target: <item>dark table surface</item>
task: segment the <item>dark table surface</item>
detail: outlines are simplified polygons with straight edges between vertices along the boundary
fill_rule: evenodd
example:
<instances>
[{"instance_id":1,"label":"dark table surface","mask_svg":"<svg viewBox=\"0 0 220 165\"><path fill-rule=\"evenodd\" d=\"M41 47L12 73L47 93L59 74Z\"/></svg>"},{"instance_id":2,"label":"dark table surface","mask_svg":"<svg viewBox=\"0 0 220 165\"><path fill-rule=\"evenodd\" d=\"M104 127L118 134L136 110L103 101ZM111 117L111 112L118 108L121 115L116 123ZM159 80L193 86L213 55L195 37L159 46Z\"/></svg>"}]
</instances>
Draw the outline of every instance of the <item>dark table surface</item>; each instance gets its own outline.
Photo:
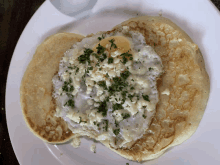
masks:
<instances>
[{"instance_id":1,"label":"dark table surface","mask_svg":"<svg viewBox=\"0 0 220 165\"><path fill-rule=\"evenodd\" d=\"M24 28L28 22L31 17L44 1L45 0L33 0L35 1L27 0L0 0L0 164L6 165L15 165L19 164L15 155L10 141L6 122L5 105L5 98L6 80L11 58L15 47L18 40ZM212 0L216 7L220 10L220 0Z\"/></svg>"}]
</instances>

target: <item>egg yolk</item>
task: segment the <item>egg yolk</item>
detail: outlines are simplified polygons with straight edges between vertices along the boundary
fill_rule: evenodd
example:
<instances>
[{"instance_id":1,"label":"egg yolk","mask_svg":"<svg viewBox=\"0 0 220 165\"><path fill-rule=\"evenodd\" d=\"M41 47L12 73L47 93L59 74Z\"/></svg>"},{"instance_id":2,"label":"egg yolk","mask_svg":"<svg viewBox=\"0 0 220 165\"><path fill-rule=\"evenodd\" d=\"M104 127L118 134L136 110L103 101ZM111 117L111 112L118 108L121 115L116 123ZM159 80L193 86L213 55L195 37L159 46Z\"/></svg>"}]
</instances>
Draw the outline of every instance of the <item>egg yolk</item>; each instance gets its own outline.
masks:
<instances>
[{"instance_id":1,"label":"egg yolk","mask_svg":"<svg viewBox=\"0 0 220 165\"><path fill-rule=\"evenodd\" d=\"M98 44L102 45L101 46L105 47L107 51L111 52L118 51L121 53L125 53L129 51L129 52L131 51L131 47L130 42L126 37L122 36L114 36L110 37L103 39L97 44L96 45L93 49L93 51L97 51ZM116 46L116 47L114 46L115 44Z\"/></svg>"}]
</instances>

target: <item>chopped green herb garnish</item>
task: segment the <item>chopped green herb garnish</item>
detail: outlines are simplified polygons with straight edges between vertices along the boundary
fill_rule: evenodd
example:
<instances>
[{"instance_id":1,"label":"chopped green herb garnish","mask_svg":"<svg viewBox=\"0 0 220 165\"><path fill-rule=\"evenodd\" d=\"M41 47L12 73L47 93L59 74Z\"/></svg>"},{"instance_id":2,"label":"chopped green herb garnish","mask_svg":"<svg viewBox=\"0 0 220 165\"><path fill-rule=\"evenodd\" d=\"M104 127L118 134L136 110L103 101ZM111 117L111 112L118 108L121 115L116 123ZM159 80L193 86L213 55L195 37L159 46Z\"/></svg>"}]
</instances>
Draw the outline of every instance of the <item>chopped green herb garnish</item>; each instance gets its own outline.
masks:
<instances>
[{"instance_id":1,"label":"chopped green herb garnish","mask_svg":"<svg viewBox=\"0 0 220 165\"><path fill-rule=\"evenodd\" d=\"M149 96L147 95L142 95L143 99L147 101L151 101L149 99Z\"/></svg>"},{"instance_id":2,"label":"chopped green herb garnish","mask_svg":"<svg viewBox=\"0 0 220 165\"><path fill-rule=\"evenodd\" d=\"M129 165L129 163L126 163L126 165Z\"/></svg>"},{"instance_id":3,"label":"chopped green herb garnish","mask_svg":"<svg viewBox=\"0 0 220 165\"><path fill-rule=\"evenodd\" d=\"M79 117L80 118L80 122L79 123L83 122L86 123L88 122L86 121L82 121L82 119L83 118Z\"/></svg>"},{"instance_id":4,"label":"chopped green herb garnish","mask_svg":"<svg viewBox=\"0 0 220 165\"><path fill-rule=\"evenodd\" d=\"M74 100L71 99L67 101L64 105L64 106L68 106L72 108L74 108Z\"/></svg>"},{"instance_id":5,"label":"chopped green herb garnish","mask_svg":"<svg viewBox=\"0 0 220 165\"><path fill-rule=\"evenodd\" d=\"M138 49L138 52L140 52L140 49Z\"/></svg>"},{"instance_id":6,"label":"chopped green herb garnish","mask_svg":"<svg viewBox=\"0 0 220 165\"><path fill-rule=\"evenodd\" d=\"M102 36L97 38L100 42L103 38L104 40L104 35L102 33Z\"/></svg>"},{"instance_id":7,"label":"chopped green herb garnish","mask_svg":"<svg viewBox=\"0 0 220 165\"><path fill-rule=\"evenodd\" d=\"M128 58L131 60L133 60L133 57Z\"/></svg>"},{"instance_id":8,"label":"chopped green herb garnish","mask_svg":"<svg viewBox=\"0 0 220 165\"><path fill-rule=\"evenodd\" d=\"M104 81L99 81L98 84L99 86L105 88L103 89L107 89L106 82Z\"/></svg>"},{"instance_id":9,"label":"chopped green herb garnish","mask_svg":"<svg viewBox=\"0 0 220 165\"><path fill-rule=\"evenodd\" d=\"M71 84L69 91L69 92L73 92L74 88Z\"/></svg>"},{"instance_id":10,"label":"chopped green herb garnish","mask_svg":"<svg viewBox=\"0 0 220 165\"><path fill-rule=\"evenodd\" d=\"M122 113L123 120L124 119L126 119L130 117L130 114L128 113L124 113L126 114Z\"/></svg>"},{"instance_id":11,"label":"chopped green herb garnish","mask_svg":"<svg viewBox=\"0 0 220 165\"><path fill-rule=\"evenodd\" d=\"M99 60L99 55L98 55L95 53L91 54L94 56Z\"/></svg>"},{"instance_id":12,"label":"chopped green herb garnish","mask_svg":"<svg viewBox=\"0 0 220 165\"><path fill-rule=\"evenodd\" d=\"M107 72L106 74L106 78L110 77L109 76Z\"/></svg>"},{"instance_id":13,"label":"chopped green herb garnish","mask_svg":"<svg viewBox=\"0 0 220 165\"><path fill-rule=\"evenodd\" d=\"M121 73L121 77L125 80L130 76L130 72L128 71L123 71L125 72Z\"/></svg>"},{"instance_id":14,"label":"chopped green herb garnish","mask_svg":"<svg viewBox=\"0 0 220 165\"><path fill-rule=\"evenodd\" d=\"M112 62L114 61L113 57L109 57L111 58L108 58L108 64L114 63Z\"/></svg>"},{"instance_id":15,"label":"chopped green herb garnish","mask_svg":"<svg viewBox=\"0 0 220 165\"><path fill-rule=\"evenodd\" d=\"M117 48L116 44L114 43L115 39L114 38L108 41L112 44L111 45L110 50L113 46L113 48Z\"/></svg>"},{"instance_id":16,"label":"chopped green herb garnish","mask_svg":"<svg viewBox=\"0 0 220 165\"><path fill-rule=\"evenodd\" d=\"M112 84L109 88L110 95L111 94L115 93L113 92L118 92L123 91L121 90L129 84L123 80L125 79L123 79L119 77L114 77L113 79L113 83Z\"/></svg>"},{"instance_id":17,"label":"chopped green herb garnish","mask_svg":"<svg viewBox=\"0 0 220 165\"><path fill-rule=\"evenodd\" d=\"M78 66L75 73L76 74L77 74L79 70Z\"/></svg>"},{"instance_id":18,"label":"chopped green herb garnish","mask_svg":"<svg viewBox=\"0 0 220 165\"><path fill-rule=\"evenodd\" d=\"M127 52L125 53L123 53L119 56L132 57L132 54L130 54Z\"/></svg>"},{"instance_id":19,"label":"chopped green herb garnish","mask_svg":"<svg viewBox=\"0 0 220 165\"><path fill-rule=\"evenodd\" d=\"M128 97L132 102L132 98L135 96L130 94L129 93Z\"/></svg>"},{"instance_id":20,"label":"chopped green herb garnish","mask_svg":"<svg viewBox=\"0 0 220 165\"><path fill-rule=\"evenodd\" d=\"M84 53L84 54L79 56L78 58L79 62L85 64L86 62L87 61L90 65L90 56L92 52L93 54L93 50L89 49L90 48L85 48Z\"/></svg>"},{"instance_id":21,"label":"chopped green herb garnish","mask_svg":"<svg viewBox=\"0 0 220 165\"><path fill-rule=\"evenodd\" d=\"M118 127L119 125L119 124L115 119L115 126Z\"/></svg>"},{"instance_id":22,"label":"chopped green herb garnish","mask_svg":"<svg viewBox=\"0 0 220 165\"><path fill-rule=\"evenodd\" d=\"M62 90L66 92L72 92L73 88L72 84L71 86L70 84L72 83L72 79L70 78L68 82L66 81L64 81L64 85L62 86Z\"/></svg>"},{"instance_id":23,"label":"chopped green herb garnish","mask_svg":"<svg viewBox=\"0 0 220 165\"><path fill-rule=\"evenodd\" d=\"M69 85L65 84L66 81L65 80L63 87L62 88L63 91L68 92L69 90L68 86Z\"/></svg>"},{"instance_id":24,"label":"chopped green herb garnish","mask_svg":"<svg viewBox=\"0 0 220 165\"><path fill-rule=\"evenodd\" d=\"M107 49L99 44L98 45L96 48L97 49L97 53L100 54L105 53L103 52Z\"/></svg>"},{"instance_id":25,"label":"chopped green herb garnish","mask_svg":"<svg viewBox=\"0 0 220 165\"><path fill-rule=\"evenodd\" d=\"M113 104L112 109L113 107L113 111L123 109L123 108L122 104Z\"/></svg>"},{"instance_id":26,"label":"chopped green herb garnish","mask_svg":"<svg viewBox=\"0 0 220 165\"><path fill-rule=\"evenodd\" d=\"M122 100L124 103L126 99L126 94L129 92L126 91L122 91L122 93L121 94L123 99Z\"/></svg>"},{"instance_id":27,"label":"chopped green herb garnish","mask_svg":"<svg viewBox=\"0 0 220 165\"><path fill-rule=\"evenodd\" d=\"M93 67L91 66L87 68L89 69L87 70L93 70Z\"/></svg>"},{"instance_id":28,"label":"chopped green herb garnish","mask_svg":"<svg viewBox=\"0 0 220 165\"><path fill-rule=\"evenodd\" d=\"M103 54L99 56L99 59L102 63L107 57L106 53L103 53Z\"/></svg>"},{"instance_id":29,"label":"chopped green herb garnish","mask_svg":"<svg viewBox=\"0 0 220 165\"><path fill-rule=\"evenodd\" d=\"M69 66L68 69L73 69L73 67Z\"/></svg>"},{"instance_id":30,"label":"chopped green herb garnish","mask_svg":"<svg viewBox=\"0 0 220 165\"><path fill-rule=\"evenodd\" d=\"M153 70L152 66L151 68L150 66L149 71Z\"/></svg>"},{"instance_id":31,"label":"chopped green herb garnish","mask_svg":"<svg viewBox=\"0 0 220 165\"><path fill-rule=\"evenodd\" d=\"M128 59L124 56L121 58L123 59L122 63L125 64L127 63Z\"/></svg>"},{"instance_id":32,"label":"chopped green herb garnish","mask_svg":"<svg viewBox=\"0 0 220 165\"><path fill-rule=\"evenodd\" d=\"M112 131L114 132L113 133L117 136L119 134L120 130L121 129L116 129Z\"/></svg>"},{"instance_id":33,"label":"chopped green herb garnish","mask_svg":"<svg viewBox=\"0 0 220 165\"><path fill-rule=\"evenodd\" d=\"M127 64L125 63L129 60L125 57L132 57L132 54L130 54L127 52L125 53L123 53L119 56L122 56L123 61L122 62L123 64Z\"/></svg>"},{"instance_id":34,"label":"chopped green herb garnish","mask_svg":"<svg viewBox=\"0 0 220 165\"><path fill-rule=\"evenodd\" d=\"M129 88L132 90L135 88L133 87Z\"/></svg>"},{"instance_id":35,"label":"chopped green herb garnish","mask_svg":"<svg viewBox=\"0 0 220 165\"><path fill-rule=\"evenodd\" d=\"M108 131L108 120L104 120L106 125L105 126L105 131Z\"/></svg>"},{"instance_id":36,"label":"chopped green herb garnish","mask_svg":"<svg viewBox=\"0 0 220 165\"><path fill-rule=\"evenodd\" d=\"M102 102L101 101L99 108L98 106L98 111L100 114L101 112L104 117L107 115L108 108L107 107L107 101L106 100Z\"/></svg>"},{"instance_id":37,"label":"chopped green herb garnish","mask_svg":"<svg viewBox=\"0 0 220 165\"><path fill-rule=\"evenodd\" d=\"M155 47L155 42L154 45Z\"/></svg>"},{"instance_id":38,"label":"chopped green herb garnish","mask_svg":"<svg viewBox=\"0 0 220 165\"><path fill-rule=\"evenodd\" d=\"M146 117L144 114L142 115L145 120L147 116Z\"/></svg>"}]
</instances>

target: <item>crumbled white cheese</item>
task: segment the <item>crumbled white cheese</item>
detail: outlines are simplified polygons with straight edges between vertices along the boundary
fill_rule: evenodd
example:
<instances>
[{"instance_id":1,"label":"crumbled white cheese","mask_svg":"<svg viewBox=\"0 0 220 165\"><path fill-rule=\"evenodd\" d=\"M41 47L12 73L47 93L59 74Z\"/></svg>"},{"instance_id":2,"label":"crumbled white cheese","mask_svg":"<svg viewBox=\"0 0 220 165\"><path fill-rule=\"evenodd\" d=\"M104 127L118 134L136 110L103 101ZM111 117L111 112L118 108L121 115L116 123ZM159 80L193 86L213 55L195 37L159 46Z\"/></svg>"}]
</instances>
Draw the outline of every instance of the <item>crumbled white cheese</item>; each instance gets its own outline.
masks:
<instances>
[{"instance_id":1,"label":"crumbled white cheese","mask_svg":"<svg viewBox=\"0 0 220 165\"><path fill-rule=\"evenodd\" d=\"M134 115L138 112L137 105L132 102L128 99L127 98L122 106L125 107L123 108L129 111L132 115Z\"/></svg>"},{"instance_id":2,"label":"crumbled white cheese","mask_svg":"<svg viewBox=\"0 0 220 165\"><path fill-rule=\"evenodd\" d=\"M69 78L69 73L68 72L64 72L62 75L64 81L67 81Z\"/></svg>"},{"instance_id":3,"label":"crumbled white cheese","mask_svg":"<svg viewBox=\"0 0 220 165\"><path fill-rule=\"evenodd\" d=\"M100 141L108 139L109 137L108 133L103 133L97 137L97 140L101 140Z\"/></svg>"},{"instance_id":4,"label":"crumbled white cheese","mask_svg":"<svg viewBox=\"0 0 220 165\"><path fill-rule=\"evenodd\" d=\"M74 137L71 143L71 144L74 148L78 148L80 146L81 142L80 137L75 137L75 139Z\"/></svg>"},{"instance_id":5,"label":"crumbled white cheese","mask_svg":"<svg viewBox=\"0 0 220 165\"><path fill-rule=\"evenodd\" d=\"M63 61L66 62L68 61L68 57L63 57Z\"/></svg>"},{"instance_id":6,"label":"crumbled white cheese","mask_svg":"<svg viewBox=\"0 0 220 165\"><path fill-rule=\"evenodd\" d=\"M90 151L94 153L96 153L96 145L97 144L93 143L90 148Z\"/></svg>"},{"instance_id":7,"label":"crumbled white cheese","mask_svg":"<svg viewBox=\"0 0 220 165\"><path fill-rule=\"evenodd\" d=\"M118 121L118 122L122 120L123 120L122 114L123 112L123 110L115 110L117 111L113 111L115 112L113 113L115 117L116 121Z\"/></svg>"},{"instance_id":8,"label":"crumbled white cheese","mask_svg":"<svg viewBox=\"0 0 220 165\"><path fill-rule=\"evenodd\" d=\"M121 53L121 52L117 50L118 51L115 51L111 53L111 57L116 57L120 55Z\"/></svg>"},{"instance_id":9,"label":"crumbled white cheese","mask_svg":"<svg viewBox=\"0 0 220 165\"><path fill-rule=\"evenodd\" d=\"M60 117L61 115L61 109L58 107L56 107L56 111L55 115L56 117Z\"/></svg>"},{"instance_id":10,"label":"crumbled white cheese","mask_svg":"<svg viewBox=\"0 0 220 165\"><path fill-rule=\"evenodd\" d=\"M122 29L122 33L127 33L129 30L129 26L123 26Z\"/></svg>"},{"instance_id":11,"label":"crumbled white cheese","mask_svg":"<svg viewBox=\"0 0 220 165\"><path fill-rule=\"evenodd\" d=\"M89 105L93 105L94 103L92 99L88 99L87 102Z\"/></svg>"}]
</instances>

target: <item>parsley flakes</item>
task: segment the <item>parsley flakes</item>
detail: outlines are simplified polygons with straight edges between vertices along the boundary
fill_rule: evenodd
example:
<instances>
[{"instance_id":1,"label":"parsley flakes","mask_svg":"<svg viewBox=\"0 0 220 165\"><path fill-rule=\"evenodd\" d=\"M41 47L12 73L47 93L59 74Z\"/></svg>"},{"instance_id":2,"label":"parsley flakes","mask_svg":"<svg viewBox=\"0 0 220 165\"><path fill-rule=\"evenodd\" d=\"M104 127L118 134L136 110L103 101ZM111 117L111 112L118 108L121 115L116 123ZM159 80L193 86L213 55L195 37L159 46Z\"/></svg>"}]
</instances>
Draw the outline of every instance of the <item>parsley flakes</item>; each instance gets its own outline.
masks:
<instances>
[{"instance_id":1,"label":"parsley flakes","mask_svg":"<svg viewBox=\"0 0 220 165\"><path fill-rule=\"evenodd\" d=\"M86 64L87 61L90 65L90 56L92 52L93 54L93 50L89 49L90 48L85 48L84 53L84 54L79 56L78 59L79 62L83 64Z\"/></svg>"},{"instance_id":2,"label":"parsley flakes","mask_svg":"<svg viewBox=\"0 0 220 165\"><path fill-rule=\"evenodd\" d=\"M108 120L104 120L105 122L105 127L104 128L107 133L108 129Z\"/></svg>"},{"instance_id":3,"label":"parsley flakes","mask_svg":"<svg viewBox=\"0 0 220 165\"><path fill-rule=\"evenodd\" d=\"M64 106L68 106L72 108L74 108L75 105L74 100L71 99L67 101L64 105Z\"/></svg>"},{"instance_id":4,"label":"parsley flakes","mask_svg":"<svg viewBox=\"0 0 220 165\"><path fill-rule=\"evenodd\" d=\"M77 67L75 74L75 75L79 72L79 68Z\"/></svg>"},{"instance_id":5,"label":"parsley flakes","mask_svg":"<svg viewBox=\"0 0 220 165\"><path fill-rule=\"evenodd\" d=\"M122 113L123 120L124 119L126 119L130 117L130 114L128 113Z\"/></svg>"},{"instance_id":6,"label":"parsley flakes","mask_svg":"<svg viewBox=\"0 0 220 165\"><path fill-rule=\"evenodd\" d=\"M104 40L104 35L102 33L102 36L97 38L100 42L103 38Z\"/></svg>"},{"instance_id":7,"label":"parsley flakes","mask_svg":"<svg viewBox=\"0 0 220 165\"><path fill-rule=\"evenodd\" d=\"M103 53L103 54L99 56L99 59L102 63L107 57L106 53Z\"/></svg>"},{"instance_id":8,"label":"parsley flakes","mask_svg":"<svg viewBox=\"0 0 220 165\"><path fill-rule=\"evenodd\" d=\"M151 67L149 67L149 71L153 70L153 68Z\"/></svg>"},{"instance_id":9,"label":"parsley flakes","mask_svg":"<svg viewBox=\"0 0 220 165\"><path fill-rule=\"evenodd\" d=\"M114 61L113 57L109 57L111 58L108 58L108 64L110 64L114 62Z\"/></svg>"},{"instance_id":10,"label":"parsley flakes","mask_svg":"<svg viewBox=\"0 0 220 165\"><path fill-rule=\"evenodd\" d=\"M121 73L121 77L125 80L129 77L131 73L128 71L123 71L125 72Z\"/></svg>"},{"instance_id":11,"label":"parsley flakes","mask_svg":"<svg viewBox=\"0 0 220 165\"><path fill-rule=\"evenodd\" d=\"M129 54L127 51L126 53L122 53L120 56L122 56L122 59L123 61L122 62L123 64L126 64L128 62L128 59L127 58L129 58L130 60L133 60L132 54ZM130 58L129 57L130 57Z\"/></svg>"},{"instance_id":12,"label":"parsley flakes","mask_svg":"<svg viewBox=\"0 0 220 165\"><path fill-rule=\"evenodd\" d=\"M109 90L110 94L113 94L114 92L118 92L122 91L123 88L129 85L128 84L128 83L124 81L125 80L119 77L114 77L113 80L113 82L111 86L110 85L108 92Z\"/></svg>"},{"instance_id":13,"label":"parsley flakes","mask_svg":"<svg viewBox=\"0 0 220 165\"><path fill-rule=\"evenodd\" d=\"M117 136L119 134L120 130L121 129L116 129L112 131L114 132L113 133Z\"/></svg>"},{"instance_id":14,"label":"parsley flakes","mask_svg":"<svg viewBox=\"0 0 220 165\"><path fill-rule=\"evenodd\" d=\"M82 121L82 119L83 118L79 117L80 118L80 122L79 123L83 122L86 123L88 122L86 121Z\"/></svg>"},{"instance_id":15,"label":"parsley flakes","mask_svg":"<svg viewBox=\"0 0 220 165\"><path fill-rule=\"evenodd\" d=\"M105 53L103 52L107 49L99 44L98 45L96 48L97 49L97 53L100 54Z\"/></svg>"},{"instance_id":16,"label":"parsley flakes","mask_svg":"<svg viewBox=\"0 0 220 165\"><path fill-rule=\"evenodd\" d=\"M114 104L112 107L113 111L123 109L123 108L122 104Z\"/></svg>"},{"instance_id":17,"label":"parsley flakes","mask_svg":"<svg viewBox=\"0 0 220 165\"><path fill-rule=\"evenodd\" d=\"M108 109L107 104L107 100L106 100L102 102L101 102L99 107L98 108L98 113L103 113L101 114L105 117L107 114Z\"/></svg>"},{"instance_id":18,"label":"parsley flakes","mask_svg":"<svg viewBox=\"0 0 220 165\"><path fill-rule=\"evenodd\" d=\"M98 84L99 86L105 88L103 89L107 89L106 82L104 81L99 81Z\"/></svg>"},{"instance_id":19,"label":"parsley flakes","mask_svg":"<svg viewBox=\"0 0 220 165\"><path fill-rule=\"evenodd\" d=\"M149 97L148 95L142 95L143 99L150 102Z\"/></svg>"},{"instance_id":20,"label":"parsley flakes","mask_svg":"<svg viewBox=\"0 0 220 165\"><path fill-rule=\"evenodd\" d=\"M62 86L62 90L65 92L71 92L75 89L74 88L71 84L72 83L72 79L70 78L68 82L66 81L64 81L64 85Z\"/></svg>"},{"instance_id":21,"label":"parsley flakes","mask_svg":"<svg viewBox=\"0 0 220 165\"><path fill-rule=\"evenodd\" d=\"M108 41L112 44L111 45L110 50L113 46L113 48L117 48L116 44L114 43L115 39L114 38Z\"/></svg>"}]
</instances>

